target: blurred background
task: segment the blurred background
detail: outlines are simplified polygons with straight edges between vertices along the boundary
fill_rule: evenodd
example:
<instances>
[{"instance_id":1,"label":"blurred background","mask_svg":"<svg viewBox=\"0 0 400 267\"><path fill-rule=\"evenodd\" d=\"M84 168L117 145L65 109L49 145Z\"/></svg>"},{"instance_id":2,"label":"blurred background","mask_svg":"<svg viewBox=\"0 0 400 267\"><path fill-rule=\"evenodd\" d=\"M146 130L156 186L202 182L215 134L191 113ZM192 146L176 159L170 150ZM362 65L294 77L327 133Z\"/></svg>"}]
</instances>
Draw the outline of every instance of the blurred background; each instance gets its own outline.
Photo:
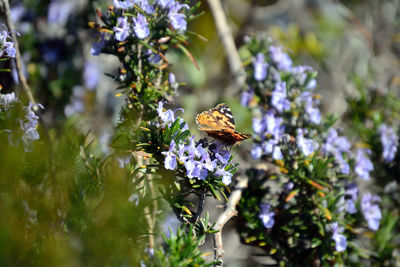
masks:
<instances>
[{"instance_id":1,"label":"blurred background","mask_svg":"<svg viewBox=\"0 0 400 267\"><path fill-rule=\"evenodd\" d=\"M313 0L224 0L223 5L238 48L253 34L269 35L275 44L281 44L297 65L310 65L318 72L316 93L321 94L321 109L324 114L335 113L342 116L347 110L346 98L359 96L357 84L362 83L370 92L385 94L389 91L398 96L400 85L399 57L400 53L400 0L351 0L347 1ZM118 120L119 108L126 101L117 95L117 84L104 74L117 74L119 65L116 58L106 55L94 56L89 53L93 43L97 40L96 32L88 27L88 22L96 20L96 9L105 10L113 1L69 0L30 0L20 1L11 1L12 15L16 28L20 34L19 43L24 63L24 71L36 100L44 106L43 119L51 130L50 134L56 136L64 129L64 125L73 124L83 134L89 133L97 150L102 153L109 153L109 144L113 128ZM194 37L190 40L189 49L200 65L200 70L196 69L192 62L178 50L170 52L167 56L171 64L171 69L180 85L174 105L183 107L185 111L183 115L193 133L200 136L194 121L195 115L224 101L230 106L235 117L239 131L251 132L251 115L240 103L240 91L235 86L227 64L226 55L214 26L206 1L201 1L205 14L188 25L189 30L204 36L207 42ZM225 262L229 266L252 266L265 260L255 256L255 252L244 246L226 247ZM14 71L10 73L0 73L0 83L3 87L2 94L17 90L18 81ZM239 245L239 238L229 226L233 221L224 228L224 243ZM340 116L339 122L345 125L350 122ZM174 219L167 216L168 225L173 225ZM202 251L213 251L210 246L205 246ZM216 206L221 203L209 202L208 206ZM249 144L244 144L244 150L248 149ZM10 69L16 67L10 62Z\"/></svg>"}]
</instances>

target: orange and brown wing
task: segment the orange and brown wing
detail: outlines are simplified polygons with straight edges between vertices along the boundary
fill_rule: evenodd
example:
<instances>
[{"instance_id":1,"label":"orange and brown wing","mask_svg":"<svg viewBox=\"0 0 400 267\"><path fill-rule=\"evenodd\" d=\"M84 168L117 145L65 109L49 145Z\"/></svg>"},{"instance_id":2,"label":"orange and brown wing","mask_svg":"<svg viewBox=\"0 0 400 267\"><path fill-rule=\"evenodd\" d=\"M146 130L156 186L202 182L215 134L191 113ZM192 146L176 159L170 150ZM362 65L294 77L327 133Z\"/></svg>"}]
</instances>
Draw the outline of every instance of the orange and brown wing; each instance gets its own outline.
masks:
<instances>
[{"instance_id":1,"label":"orange and brown wing","mask_svg":"<svg viewBox=\"0 0 400 267\"><path fill-rule=\"evenodd\" d=\"M220 104L213 108L203 112L196 117L196 121L198 125L200 130L205 130L203 131L212 130L220 130L224 129L234 131L235 125L234 119L230 109L226 104Z\"/></svg>"},{"instance_id":2,"label":"orange and brown wing","mask_svg":"<svg viewBox=\"0 0 400 267\"><path fill-rule=\"evenodd\" d=\"M230 146L247 139L252 137L250 136L252 135L248 134L240 133L236 131L224 130L207 130L206 132L209 136L222 142L225 144Z\"/></svg>"}]
</instances>

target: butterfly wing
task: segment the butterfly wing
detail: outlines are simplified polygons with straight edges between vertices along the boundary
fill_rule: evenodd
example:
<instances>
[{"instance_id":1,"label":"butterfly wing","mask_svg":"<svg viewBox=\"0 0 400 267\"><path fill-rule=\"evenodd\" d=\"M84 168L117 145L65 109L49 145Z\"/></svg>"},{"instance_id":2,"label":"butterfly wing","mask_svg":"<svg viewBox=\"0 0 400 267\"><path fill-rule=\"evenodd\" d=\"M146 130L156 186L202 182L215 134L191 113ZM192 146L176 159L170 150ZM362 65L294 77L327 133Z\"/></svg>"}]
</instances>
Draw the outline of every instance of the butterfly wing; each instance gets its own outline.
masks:
<instances>
[{"instance_id":1,"label":"butterfly wing","mask_svg":"<svg viewBox=\"0 0 400 267\"><path fill-rule=\"evenodd\" d=\"M231 146L246 139L251 138L251 134L246 134L240 133L236 131L224 130L207 130L206 133L211 137L220 141L229 146Z\"/></svg>"},{"instance_id":2,"label":"butterfly wing","mask_svg":"<svg viewBox=\"0 0 400 267\"><path fill-rule=\"evenodd\" d=\"M196 117L196 121L198 125L200 130L208 131L209 130L217 130L228 129L234 131L235 125L234 119L231 111L229 107L225 104L220 104L213 108L203 112Z\"/></svg>"}]
</instances>

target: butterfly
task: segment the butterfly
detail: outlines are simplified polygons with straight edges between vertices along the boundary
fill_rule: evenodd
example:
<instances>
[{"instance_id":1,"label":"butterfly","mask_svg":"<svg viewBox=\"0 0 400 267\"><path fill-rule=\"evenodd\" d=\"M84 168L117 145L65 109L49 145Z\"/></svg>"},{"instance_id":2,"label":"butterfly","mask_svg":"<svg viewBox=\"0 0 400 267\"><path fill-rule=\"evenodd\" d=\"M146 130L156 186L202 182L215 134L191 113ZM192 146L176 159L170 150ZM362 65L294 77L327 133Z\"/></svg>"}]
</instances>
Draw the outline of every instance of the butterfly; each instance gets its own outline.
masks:
<instances>
[{"instance_id":1,"label":"butterfly","mask_svg":"<svg viewBox=\"0 0 400 267\"><path fill-rule=\"evenodd\" d=\"M251 134L240 133L235 130L235 124L234 119L232 113L230 109L226 104L222 103L211 109L203 112L196 117L196 122L200 130L205 131L209 136L214 138L222 142L226 145L231 146L237 143L246 139L251 138Z\"/></svg>"}]
</instances>

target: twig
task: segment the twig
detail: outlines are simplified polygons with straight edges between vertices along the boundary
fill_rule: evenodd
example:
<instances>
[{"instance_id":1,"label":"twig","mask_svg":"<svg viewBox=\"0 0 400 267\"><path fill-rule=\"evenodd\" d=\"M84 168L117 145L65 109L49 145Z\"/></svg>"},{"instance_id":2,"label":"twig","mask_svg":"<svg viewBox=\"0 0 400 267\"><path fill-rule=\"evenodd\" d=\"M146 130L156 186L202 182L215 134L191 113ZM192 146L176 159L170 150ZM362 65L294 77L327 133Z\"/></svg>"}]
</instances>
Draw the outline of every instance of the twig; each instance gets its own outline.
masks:
<instances>
[{"instance_id":1,"label":"twig","mask_svg":"<svg viewBox=\"0 0 400 267\"><path fill-rule=\"evenodd\" d=\"M245 81L245 73L242 67L241 60L233 39L231 31L228 25L226 17L221 4L220 0L207 0L210 9L212 13L215 24L217 30L223 45L228 63L231 72L235 78L235 82L237 87L241 89L244 85Z\"/></svg>"},{"instance_id":2,"label":"twig","mask_svg":"<svg viewBox=\"0 0 400 267\"><path fill-rule=\"evenodd\" d=\"M31 91L23 73L22 69L22 65L21 54L20 54L18 42L15 27L12 21L10 8L8 0L0 0L2 4L3 9L6 16L7 24L11 34L15 48L16 52L15 61L16 59L16 67L18 75L18 77L22 84L25 93L28 99L33 105L34 110L37 112L39 108L36 106L36 102Z\"/></svg>"},{"instance_id":3,"label":"twig","mask_svg":"<svg viewBox=\"0 0 400 267\"><path fill-rule=\"evenodd\" d=\"M199 202L197 212L196 212L194 217L193 220L194 224L196 224L198 220L201 215L204 205L205 201L205 192L202 192L199 197Z\"/></svg>"},{"instance_id":4,"label":"twig","mask_svg":"<svg viewBox=\"0 0 400 267\"><path fill-rule=\"evenodd\" d=\"M236 215L236 207L239 202L241 198L243 189L247 188L248 184L248 177L238 177L238 183L233 191L229 197L226 207L225 211L219 216L213 229L219 231L213 235L214 243L214 260L219 262L214 265L217 266L223 266L223 254L224 254L222 238L222 229L227 222L234 216Z\"/></svg>"},{"instance_id":5,"label":"twig","mask_svg":"<svg viewBox=\"0 0 400 267\"><path fill-rule=\"evenodd\" d=\"M147 189L143 186L147 182L149 189L150 198L152 199L152 210L150 209L150 205L144 207L144 211L145 219L149 227L148 244L149 249L154 249L155 246L154 231L155 226L156 222L156 215L158 207L157 202L158 201L154 199L155 193L153 186L153 182L148 179L144 179L139 185L139 187L143 187L143 191ZM136 155L137 164L140 166L149 162L143 161L142 157L138 155ZM149 178L147 174L143 174L148 178ZM143 194L144 194L148 193L144 191Z\"/></svg>"}]
</instances>

